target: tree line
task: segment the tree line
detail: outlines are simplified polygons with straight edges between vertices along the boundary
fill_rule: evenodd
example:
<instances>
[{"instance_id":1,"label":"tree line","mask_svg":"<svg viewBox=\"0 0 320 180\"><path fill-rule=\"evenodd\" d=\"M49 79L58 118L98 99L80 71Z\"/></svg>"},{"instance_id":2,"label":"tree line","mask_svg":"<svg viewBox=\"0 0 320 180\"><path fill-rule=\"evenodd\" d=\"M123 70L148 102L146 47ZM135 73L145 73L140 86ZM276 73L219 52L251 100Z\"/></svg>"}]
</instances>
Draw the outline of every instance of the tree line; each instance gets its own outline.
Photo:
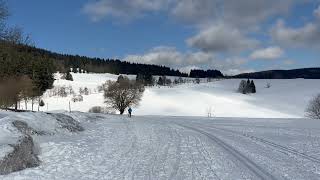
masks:
<instances>
[{"instance_id":1,"label":"tree line","mask_svg":"<svg viewBox=\"0 0 320 180\"><path fill-rule=\"evenodd\" d=\"M259 79L294 79L298 78L311 79L320 79L320 68L302 68L302 69L282 70L273 70L257 72L249 73L245 73L233 76L230 77L234 78L239 78L244 79L242 78Z\"/></svg>"},{"instance_id":2,"label":"tree line","mask_svg":"<svg viewBox=\"0 0 320 180\"><path fill-rule=\"evenodd\" d=\"M9 12L7 7L5 1L0 0L0 108L6 108L14 106L16 111L18 108L18 102L23 100L27 103L28 99L32 101L32 105L37 98L39 105L44 103L38 97L42 95L47 89L52 87L54 81L53 74L56 69L53 59L36 54L32 54L26 48L30 42L30 37L25 35L20 27L11 27L6 24L6 21L9 15Z\"/></svg>"},{"instance_id":3,"label":"tree line","mask_svg":"<svg viewBox=\"0 0 320 180\"><path fill-rule=\"evenodd\" d=\"M220 72L222 71L216 70L204 70L194 69L190 71L190 73L189 77L196 78L221 78L225 76Z\"/></svg>"}]
</instances>

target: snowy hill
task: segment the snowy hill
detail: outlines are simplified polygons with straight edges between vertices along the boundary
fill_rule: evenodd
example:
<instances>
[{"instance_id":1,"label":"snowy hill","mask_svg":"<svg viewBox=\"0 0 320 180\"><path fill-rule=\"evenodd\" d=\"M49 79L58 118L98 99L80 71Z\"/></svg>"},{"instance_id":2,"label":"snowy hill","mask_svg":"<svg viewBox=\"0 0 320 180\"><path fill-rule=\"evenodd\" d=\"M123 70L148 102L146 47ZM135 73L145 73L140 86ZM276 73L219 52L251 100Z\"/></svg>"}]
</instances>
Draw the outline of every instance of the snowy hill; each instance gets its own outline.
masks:
<instances>
[{"instance_id":1,"label":"snowy hill","mask_svg":"<svg viewBox=\"0 0 320 180\"><path fill-rule=\"evenodd\" d=\"M71 133L62 129L53 116L42 113L10 113L0 112L1 132L1 146L7 143L15 144L15 140L19 132L12 125L12 121L19 119L38 131L52 132L45 134L32 135L39 152L38 157L40 161L39 166L12 173L8 175L0 176L2 180L22 179L26 180L65 179L71 180L104 179L205 179L211 180L228 179L289 179L293 180L308 179L312 180L320 179L320 121L301 119L261 119L227 118L177 117L155 116L136 116L130 119L126 116L80 113L64 114L80 122L85 131ZM7 144L7 149L1 149L3 155L13 150Z\"/></svg>"},{"instance_id":2,"label":"snowy hill","mask_svg":"<svg viewBox=\"0 0 320 180\"><path fill-rule=\"evenodd\" d=\"M203 83L199 84L189 83L172 87L157 87L147 88L145 92L140 106L134 109L134 114L139 115L159 115L182 116L207 116L208 109L212 109L212 114L217 117L243 117L266 118L300 118L304 116L304 111L308 102L312 97L320 92L320 80L306 80L302 79L280 80L255 80L258 94L245 95L236 93L240 80L236 79L216 81L207 84L204 78ZM41 109L42 111L69 110L69 102L72 111L78 111L87 112L92 106L104 106L103 93L98 91L98 87L108 80L116 80L118 75L106 74L73 74L74 81L61 80L59 74L55 75L57 79L54 84L55 87L72 87L75 94L79 94L79 89L87 87L89 91L89 95L83 95L83 102L71 102L72 94L65 97L52 96L52 89L44 95L44 99L46 106ZM267 83L271 84L271 88L265 88ZM133 79L136 76L129 76ZM29 109L32 106L28 105ZM169 78L174 79L174 77Z\"/></svg>"}]
</instances>

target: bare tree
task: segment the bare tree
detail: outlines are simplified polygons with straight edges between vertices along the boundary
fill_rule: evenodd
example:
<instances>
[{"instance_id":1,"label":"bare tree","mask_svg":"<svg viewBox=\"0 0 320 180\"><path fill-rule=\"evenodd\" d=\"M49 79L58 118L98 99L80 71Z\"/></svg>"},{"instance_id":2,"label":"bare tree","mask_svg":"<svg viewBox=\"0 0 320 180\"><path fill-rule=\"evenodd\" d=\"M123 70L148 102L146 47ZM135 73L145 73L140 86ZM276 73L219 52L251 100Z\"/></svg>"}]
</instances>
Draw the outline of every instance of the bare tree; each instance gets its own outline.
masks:
<instances>
[{"instance_id":1,"label":"bare tree","mask_svg":"<svg viewBox=\"0 0 320 180\"><path fill-rule=\"evenodd\" d=\"M22 28L18 27L8 27L6 23L7 22L5 22L9 15L9 11L6 3L4 0L0 0L0 40L4 40L15 44L23 44L32 45L33 43L31 40L30 35L25 35L23 32Z\"/></svg>"},{"instance_id":2,"label":"bare tree","mask_svg":"<svg viewBox=\"0 0 320 180\"><path fill-rule=\"evenodd\" d=\"M1 81L0 84L0 108L6 108L14 106L15 110L18 110L18 106L19 102L23 99L25 99L31 96L31 92L29 91L33 91L32 86L32 81L29 77L25 76L20 76L22 77L13 77L7 78Z\"/></svg>"},{"instance_id":3,"label":"bare tree","mask_svg":"<svg viewBox=\"0 0 320 180\"><path fill-rule=\"evenodd\" d=\"M319 94L316 96L310 101L308 106L306 110L306 116L313 119L320 119L320 94Z\"/></svg>"},{"instance_id":4,"label":"bare tree","mask_svg":"<svg viewBox=\"0 0 320 180\"><path fill-rule=\"evenodd\" d=\"M138 105L142 97L144 91L144 87L134 81L130 80L126 77L122 76L122 77L117 79L119 80L115 82L109 81L107 83L107 87L104 92L105 103L109 106L117 110L122 114L124 113L125 109L131 106Z\"/></svg>"}]
</instances>

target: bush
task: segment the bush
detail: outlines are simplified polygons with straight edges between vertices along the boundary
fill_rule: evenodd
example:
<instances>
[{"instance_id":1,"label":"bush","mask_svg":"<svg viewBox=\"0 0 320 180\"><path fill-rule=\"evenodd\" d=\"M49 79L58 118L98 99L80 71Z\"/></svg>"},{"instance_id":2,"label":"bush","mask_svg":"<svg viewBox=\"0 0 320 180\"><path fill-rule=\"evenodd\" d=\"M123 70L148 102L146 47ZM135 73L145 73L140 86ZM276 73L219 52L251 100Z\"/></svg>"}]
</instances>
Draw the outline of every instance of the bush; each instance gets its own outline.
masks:
<instances>
[{"instance_id":1,"label":"bush","mask_svg":"<svg viewBox=\"0 0 320 180\"><path fill-rule=\"evenodd\" d=\"M89 113L100 113L111 114L115 114L117 113L113 110L115 109L98 106L95 106L89 109Z\"/></svg>"},{"instance_id":2,"label":"bush","mask_svg":"<svg viewBox=\"0 0 320 180\"><path fill-rule=\"evenodd\" d=\"M310 101L308 106L306 110L306 116L313 119L320 119L320 94L316 96Z\"/></svg>"},{"instance_id":3,"label":"bush","mask_svg":"<svg viewBox=\"0 0 320 180\"><path fill-rule=\"evenodd\" d=\"M45 106L45 104L43 100L40 100L39 103L40 108L41 107Z\"/></svg>"},{"instance_id":4,"label":"bush","mask_svg":"<svg viewBox=\"0 0 320 180\"><path fill-rule=\"evenodd\" d=\"M89 113L103 113L104 111L103 112L103 107L99 106L96 106L92 107L89 111Z\"/></svg>"},{"instance_id":5,"label":"bush","mask_svg":"<svg viewBox=\"0 0 320 180\"><path fill-rule=\"evenodd\" d=\"M83 96L81 95L74 95L71 100L73 100L71 101L75 103L76 102L82 102L83 100Z\"/></svg>"},{"instance_id":6,"label":"bush","mask_svg":"<svg viewBox=\"0 0 320 180\"><path fill-rule=\"evenodd\" d=\"M73 81L73 77L70 72L71 71L68 71L65 76L65 79L69 81Z\"/></svg>"}]
</instances>

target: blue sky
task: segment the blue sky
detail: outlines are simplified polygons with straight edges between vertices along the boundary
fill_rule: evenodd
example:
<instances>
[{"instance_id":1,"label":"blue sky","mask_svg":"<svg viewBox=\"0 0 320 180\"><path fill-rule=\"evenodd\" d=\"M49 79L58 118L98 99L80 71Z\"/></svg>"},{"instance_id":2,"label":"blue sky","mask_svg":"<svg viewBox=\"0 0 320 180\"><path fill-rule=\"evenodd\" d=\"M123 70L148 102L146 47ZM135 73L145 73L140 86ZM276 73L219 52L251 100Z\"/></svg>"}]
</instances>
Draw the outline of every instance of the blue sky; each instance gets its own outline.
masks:
<instances>
[{"instance_id":1,"label":"blue sky","mask_svg":"<svg viewBox=\"0 0 320 180\"><path fill-rule=\"evenodd\" d=\"M57 52L84 55L92 57L117 58L133 62L160 64L187 71L192 68L219 69L228 74L232 74L249 71L272 69L285 69L316 66L320 66L320 0L242 0L240 4L238 0L101 0L84 0L70 1L60 0L50 1L30 0L26 1L16 0L9 0L8 4L11 14L8 23L22 27L26 33L30 34L36 46Z\"/></svg>"}]
</instances>

